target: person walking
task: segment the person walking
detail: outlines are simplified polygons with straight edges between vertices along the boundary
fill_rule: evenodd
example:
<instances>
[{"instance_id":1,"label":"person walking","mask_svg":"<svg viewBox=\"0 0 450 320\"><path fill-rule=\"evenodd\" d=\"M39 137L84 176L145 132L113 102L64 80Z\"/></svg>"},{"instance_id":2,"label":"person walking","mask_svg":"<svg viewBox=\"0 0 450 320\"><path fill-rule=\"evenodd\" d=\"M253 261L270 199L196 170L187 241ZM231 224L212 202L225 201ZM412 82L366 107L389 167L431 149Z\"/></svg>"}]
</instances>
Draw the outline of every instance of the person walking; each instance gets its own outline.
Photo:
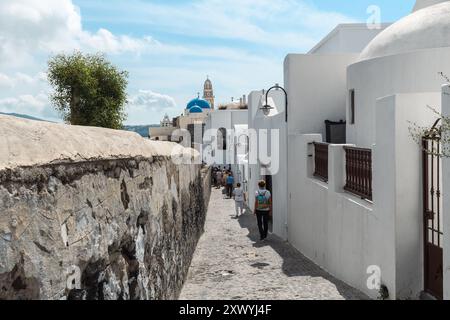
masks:
<instances>
[{"instance_id":1,"label":"person walking","mask_svg":"<svg viewBox=\"0 0 450 320\"><path fill-rule=\"evenodd\" d=\"M212 170L211 176L212 178L212 186L216 187L217 185L217 174L218 168L214 166Z\"/></svg>"},{"instance_id":2,"label":"person walking","mask_svg":"<svg viewBox=\"0 0 450 320\"><path fill-rule=\"evenodd\" d=\"M222 182L222 186L226 188L228 175L228 171L224 170L223 169L223 173L222 178L223 176Z\"/></svg>"},{"instance_id":3,"label":"person walking","mask_svg":"<svg viewBox=\"0 0 450 320\"><path fill-rule=\"evenodd\" d=\"M261 180L258 184L259 189L256 191L255 198L254 212L257 218L257 222L260 235L260 240L263 241L267 238L268 232L269 220L272 214L272 196L270 192L266 188L266 182Z\"/></svg>"},{"instance_id":4,"label":"person walking","mask_svg":"<svg viewBox=\"0 0 450 320\"><path fill-rule=\"evenodd\" d=\"M219 190L222 184L223 175L221 170L219 168L216 173L216 183L215 187Z\"/></svg>"},{"instance_id":5,"label":"person walking","mask_svg":"<svg viewBox=\"0 0 450 320\"><path fill-rule=\"evenodd\" d=\"M237 183L237 187L233 190L233 196L235 201L236 219L239 218L240 215L244 214L244 208L245 208L244 204L246 200L246 197L243 188L242 188L240 183Z\"/></svg>"},{"instance_id":6,"label":"person walking","mask_svg":"<svg viewBox=\"0 0 450 320\"><path fill-rule=\"evenodd\" d=\"M226 184L227 194L229 199L232 199L232 195L234 184L234 178L232 173L230 172L228 176L227 175Z\"/></svg>"}]
</instances>

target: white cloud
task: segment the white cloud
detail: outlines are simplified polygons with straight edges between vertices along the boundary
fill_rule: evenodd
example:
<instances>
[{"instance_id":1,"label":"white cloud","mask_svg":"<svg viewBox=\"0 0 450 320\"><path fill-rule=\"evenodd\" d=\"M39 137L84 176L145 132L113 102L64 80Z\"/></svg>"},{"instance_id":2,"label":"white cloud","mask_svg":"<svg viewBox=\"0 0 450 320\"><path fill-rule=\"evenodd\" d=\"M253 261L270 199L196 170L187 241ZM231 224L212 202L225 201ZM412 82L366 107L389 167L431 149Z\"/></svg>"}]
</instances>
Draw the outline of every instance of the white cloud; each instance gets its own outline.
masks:
<instances>
[{"instance_id":1,"label":"white cloud","mask_svg":"<svg viewBox=\"0 0 450 320\"><path fill-rule=\"evenodd\" d=\"M84 31L79 35L79 39L81 47L87 48L91 50L99 50L105 52L116 54L127 52L140 53L144 51L151 46L158 45L158 42L154 41L151 37L146 37L139 39L134 38L124 35L117 36L113 34L109 31L105 29L100 29L94 34Z\"/></svg>"},{"instance_id":2,"label":"white cloud","mask_svg":"<svg viewBox=\"0 0 450 320\"><path fill-rule=\"evenodd\" d=\"M15 65L20 65L30 61L36 55L79 49L90 51L101 51L114 54L127 52L138 53L144 50L147 46L156 44L148 37L142 38L135 38L125 35L115 35L105 29L101 29L94 33L84 30L82 25L80 12L71 0L41 0L37 1L23 0L0 0L0 64Z\"/></svg>"},{"instance_id":3,"label":"white cloud","mask_svg":"<svg viewBox=\"0 0 450 320\"><path fill-rule=\"evenodd\" d=\"M6 74L0 73L0 88L10 88L14 86L14 80Z\"/></svg>"},{"instance_id":4,"label":"white cloud","mask_svg":"<svg viewBox=\"0 0 450 320\"><path fill-rule=\"evenodd\" d=\"M178 113L177 105L174 99L170 96L154 92L150 90L139 90L139 92L129 98L127 109L128 118L126 122L130 124L138 125L143 124L155 123L154 119L158 119L163 117L165 113L171 114Z\"/></svg>"},{"instance_id":5,"label":"white cloud","mask_svg":"<svg viewBox=\"0 0 450 320\"><path fill-rule=\"evenodd\" d=\"M48 95L44 93L40 93L36 95L28 94L10 98L6 98L0 99L0 111L6 113L15 113L24 114L46 119L56 120L59 118L57 112L50 104L48 99Z\"/></svg>"},{"instance_id":6,"label":"white cloud","mask_svg":"<svg viewBox=\"0 0 450 320\"><path fill-rule=\"evenodd\" d=\"M131 96L127 109L129 116L127 124L145 124L158 122L167 111L172 116L182 112L175 102L182 105L200 90L205 76L209 74L213 79L218 100L240 95L254 89L261 89L275 82L282 82L283 58L287 52L305 52L338 23L353 21L350 17L334 12L324 12L301 0L197 0L183 2L130 0L124 1L58 0L0 0L0 111L19 112L37 116L58 117L49 103L46 94L49 90L44 72L38 73L46 68L45 62L50 55L63 51L67 52L77 49L89 52L103 51L114 56L110 57L114 63L131 72L130 89L134 92L140 88L154 88L169 95L142 90ZM102 26L94 30L87 30L83 24L82 15L75 3L86 3L86 7L93 10L89 18L98 25L109 20L116 26L129 21L131 26L167 35L162 43L149 36L141 37L114 33Z\"/></svg>"},{"instance_id":7,"label":"white cloud","mask_svg":"<svg viewBox=\"0 0 450 320\"><path fill-rule=\"evenodd\" d=\"M322 36L340 23L356 22L353 18L337 12L319 10L309 2L297 0L226 0L203 0L189 1L185 3L173 3L169 2L157 3L138 0L131 0L123 4L115 3L114 8L108 8L117 13L109 16L116 22L130 22L154 26L167 32L203 38L213 38L242 41L274 47L286 47L301 50L309 49ZM100 8L105 6L100 2L93 6ZM132 20L127 20L126 16L132 16ZM122 13L128 11L128 15Z\"/></svg>"},{"instance_id":8,"label":"white cloud","mask_svg":"<svg viewBox=\"0 0 450 320\"><path fill-rule=\"evenodd\" d=\"M11 88L9 89L15 88L19 86L25 86L29 88L30 86L35 85L43 84L47 81L45 73L41 72L33 76L19 72L12 75L8 75L0 72L0 88Z\"/></svg>"}]
</instances>

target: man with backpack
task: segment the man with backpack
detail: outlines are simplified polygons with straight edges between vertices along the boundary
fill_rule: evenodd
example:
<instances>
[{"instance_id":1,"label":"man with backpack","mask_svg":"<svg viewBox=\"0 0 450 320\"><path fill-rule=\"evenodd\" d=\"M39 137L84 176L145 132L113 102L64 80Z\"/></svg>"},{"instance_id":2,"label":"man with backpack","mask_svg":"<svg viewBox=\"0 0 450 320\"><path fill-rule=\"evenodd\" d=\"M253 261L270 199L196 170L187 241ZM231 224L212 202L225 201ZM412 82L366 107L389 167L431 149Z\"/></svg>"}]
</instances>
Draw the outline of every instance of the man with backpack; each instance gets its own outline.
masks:
<instances>
[{"instance_id":1,"label":"man with backpack","mask_svg":"<svg viewBox=\"0 0 450 320\"><path fill-rule=\"evenodd\" d=\"M230 172L227 177L226 180L226 187L228 198L230 199L232 198L232 194L234 185L234 178L232 173Z\"/></svg>"},{"instance_id":2,"label":"man with backpack","mask_svg":"<svg viewBox=\"0 0 450 320\"><path fill-rule=\"evenodd\" d=\"M263 241L267 238L268 232L269 220L272 214L272 197L270 192L266 188L266 182L261 180L258 184L260 190L256 191L255 200L254 212L257 217L258 228L261 236L260 240Z\"/></svg>"}]
</instances>

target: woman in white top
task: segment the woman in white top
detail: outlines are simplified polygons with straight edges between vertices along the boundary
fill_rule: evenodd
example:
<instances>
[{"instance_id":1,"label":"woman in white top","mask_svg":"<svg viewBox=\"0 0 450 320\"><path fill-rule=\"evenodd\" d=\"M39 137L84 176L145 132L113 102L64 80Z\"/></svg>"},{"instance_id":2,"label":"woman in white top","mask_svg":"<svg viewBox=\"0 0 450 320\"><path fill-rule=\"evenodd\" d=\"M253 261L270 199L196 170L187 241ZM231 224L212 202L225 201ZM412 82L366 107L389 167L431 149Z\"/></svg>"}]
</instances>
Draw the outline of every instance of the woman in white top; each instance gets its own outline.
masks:
<instances>
[{"instance_id":1,"label":"woman in white top","mask_svg":"<svg viewBox=\"0 0 450 320\"><path fill-rule=\"evenodd\" d=\"M238 218L240 214L243 214L244 212L245 207L244 204L246 200L245 194L242 188L240 183L237 184L237 188L235 188L233 192L233 196L235 201L236 214L236 218Z\"/></svg>"}]
</instances>

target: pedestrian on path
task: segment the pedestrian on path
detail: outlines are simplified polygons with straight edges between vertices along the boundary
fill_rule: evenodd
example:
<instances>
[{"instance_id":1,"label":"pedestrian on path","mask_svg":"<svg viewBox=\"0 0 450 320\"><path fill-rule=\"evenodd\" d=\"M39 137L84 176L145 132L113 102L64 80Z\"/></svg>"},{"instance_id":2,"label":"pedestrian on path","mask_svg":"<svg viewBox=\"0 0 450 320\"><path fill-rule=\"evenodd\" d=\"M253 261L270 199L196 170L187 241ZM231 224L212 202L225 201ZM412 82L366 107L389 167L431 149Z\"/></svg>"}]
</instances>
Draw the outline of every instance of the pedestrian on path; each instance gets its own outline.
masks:
<instances>
[{"instance_id":1,"label":"pedestrian on path","mask_svg":"<svg viewBox=\"0 0 450 320\"><path fill-rule=\"evenodd\" d=\"M222 186L226 189L227 180L228 176L228 171L224 170L223 169L223 173L222 178L223 176L222 182Z\"/></svg>"},{"instance_id":2,"label":"pedestrian on path","mask_svg":"<svg viewBox=\"0 0 450 320\"><path fill-rule=\"evenodd\" d=\"M244 210L245 208L244 204L246 200L245 194L243 188L242 188L240 183L237 183L237 188L235 188L233 192L233 196L235 201L236 217L237 218L239 218L240 215L244 214Z\"/></svg>"},{"instance_id":3,"label":"pedestrian on path","mask_svg":"<svg viewBox=\"0 0 450 320\"><path fill-rule=\"evenodd\" d=\"M227 194L229 199L232 199L232 195L234 184L234 178L232 173L230 172L228 176L227 175L226 184Z\"/></svg>"},{"instance_id":4,"label":"pedestrian on path","mask_svg":"<svg viewBox=\"0 0 450 320\"><path fill-rule=\"evenodd\" d=\"M269 220L272 215L272 197L270 192L266 188L266 182L261 180L258 184L259 188L255 195L255 199L254 212L257 218L258 228L261 236L260 240L262 241L266 239L268 235L268 230Z\"/></svg>"},{"instance_id":5,"label":"pedestrian on path","mask_svg":"<svg viewBox=\"0 0 450 320\"><path fill-rule=\"evenodd\" d=\"M217 174L218 168L214 166L212 169L211 178L212 176L212 186L216 187L217 185Z\"/></svg>"},{"instance_id":6,"label":"pedestrian on path","mask_svg":"<svg viewBox=\"0 0 450 320\"><path fill-rule=\"evenodd\" d=\"M222 184L223 174L221 170L219 168L216 173L216 183L215 187L219 190Z\"/></svg>"}]
</instances>

